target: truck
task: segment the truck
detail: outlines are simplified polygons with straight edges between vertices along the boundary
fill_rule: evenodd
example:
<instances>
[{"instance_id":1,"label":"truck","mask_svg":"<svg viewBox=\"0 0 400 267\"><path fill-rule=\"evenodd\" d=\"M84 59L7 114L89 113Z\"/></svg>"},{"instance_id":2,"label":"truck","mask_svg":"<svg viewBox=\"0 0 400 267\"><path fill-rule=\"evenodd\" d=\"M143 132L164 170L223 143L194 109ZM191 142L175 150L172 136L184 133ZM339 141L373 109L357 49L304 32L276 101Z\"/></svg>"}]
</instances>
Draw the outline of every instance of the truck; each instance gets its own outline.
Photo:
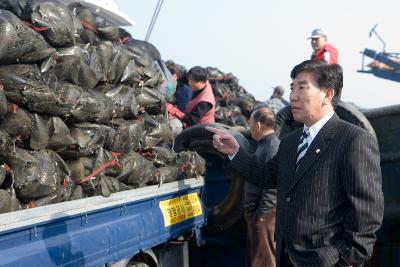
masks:
<instances>
[{"instance_id":1,"label":"truck","mask_svg":"<svg viewBox=\"0 0 400 267\"><path fill-rule=\"evenodd\" d=\"M1 214L0 219L0 266L152 266L188 266L188 238L201 242L201 234L200 229L206 222L206 212L204 204L204 178L200 177L167 183L160 186L156 185L114 193L109 197L98 196L40 207Z\"/></svg>"},{"instance_id":2,"label":"truck","mask_svg":"<svg viewBox=\"0 0 400 267\"><path fill-rule=\"evenodd\" d=\"M188 242L201 243L201 227L207 223L207 212L205 207L204 192L205 179L201 174L185 179L175 179L175 181L154 183L148 186L131 186L129 190L120 191L107 196L98 195L85 198L8 212L0 214L0 266L188 266ZM112 1L82 1L93 13L107 19L113 26L132 25L134 21L118 11ZM14 2L3 1L0 7L7 6L18 15L26 1ZM89 174L88 181L92 180L114 160L101 165L97 172ZM2 179L0 185L12 193L15 187L14 176L10 171L13 184L5 186ZM58 10L53 6L43 5L44 9L53 14ZM1 10L3 13L20 23L19 19L8 11ZM26 24L20 24L25 30L40 37L36 32L26 28ZM85 30L97 39L97 30ZM20 164L28 168L31 163L26 160ZM106 30L116 31L114 27L109 28L107 23ZM57 176L52 172L51 174L56 182ZM76 1L60 1L66 4ZM3 103L7 108L7 98ZM24 180L32 179L25 175ZM125 140L124 147L130 142ZM14 151L19 148L14 144ZM87 22L80 21L88 27ZM154 138L162 139L156 134ZM4 70L10 66L2 66ZM99 149L104 149L101 144ZM110 46L111 42L105 42Z\"/></svg>"},{"instance_id":3,"label":"truck","mask_svg":"<svg viewBox=\"0 0 400 267\"><path fill-rule=\"evenodd\" d=\"M243 180L236 177L234 173L227 173L224 167L224 157L213 150L210 140L210 134L205 131L203 126L195 126L187 129L175 140L175 150L179 152L186 149L195 150L205 158L207 170L205 176L145 187L114 193L108 197L97 196L12 212L0 214L0 266L189 266L243 266L245 257L244 249L246 231L243 220ZM378 240L369 266L398 266L400 262L397 252L400 246L396 235L390 235L395 231L398 218L396 179L400 161L398 151L400 110L398 106L372 110L359 110L357 107L341 102L336 111L341 118L366 129L377 137L381 151L384 193L385 197L385 222L378 235ZM281 137L300 126L293 119L289 108L285 108L277 117L277 131ZM241 134L224 125L217 124L212 126L228 129L233 132L237 140L247 151L252 151L252 140L245 132Z\"/></svg>"}]
</instances>

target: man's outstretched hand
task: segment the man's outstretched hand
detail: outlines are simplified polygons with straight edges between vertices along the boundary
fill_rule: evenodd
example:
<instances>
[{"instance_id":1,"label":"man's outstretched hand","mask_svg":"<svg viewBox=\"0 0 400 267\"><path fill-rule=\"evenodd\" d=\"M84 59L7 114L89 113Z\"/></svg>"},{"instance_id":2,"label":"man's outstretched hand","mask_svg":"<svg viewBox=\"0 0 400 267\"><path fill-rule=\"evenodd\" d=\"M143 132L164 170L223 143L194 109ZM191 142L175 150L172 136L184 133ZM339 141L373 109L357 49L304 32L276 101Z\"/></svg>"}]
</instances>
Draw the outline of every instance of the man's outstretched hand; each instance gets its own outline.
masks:
<instances>
[{"instance_id":1,"label":"man's outstretched hand","mask_svg":"<svg viewBox=\"0 0 400 267\"><path fill-rule=\"evenodd\" d=\"M223 130L208 126L204 127L209 131L214 133L213 138L213 147L220 152L227 155L232 156L236 154L239 149L240 146L234 137L229 133Z\"/></svg>"}]
</instances>

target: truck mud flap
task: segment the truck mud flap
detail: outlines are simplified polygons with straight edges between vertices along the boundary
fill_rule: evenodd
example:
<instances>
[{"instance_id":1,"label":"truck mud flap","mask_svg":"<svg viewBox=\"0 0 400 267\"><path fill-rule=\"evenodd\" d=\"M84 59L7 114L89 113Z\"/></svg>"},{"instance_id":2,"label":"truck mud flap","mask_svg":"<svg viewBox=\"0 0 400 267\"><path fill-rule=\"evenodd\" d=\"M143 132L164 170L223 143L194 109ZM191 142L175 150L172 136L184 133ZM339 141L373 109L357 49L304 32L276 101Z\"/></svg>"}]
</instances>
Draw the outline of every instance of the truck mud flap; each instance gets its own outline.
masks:
<instances>
[{"instance_id":1,"label":"truck mud flap","mask_svg":"<svg viewBox=\"0 0 400 267\"><path fill-rule=\"evenodd\" d=\"M354 105L350 103L340 101L335 109L336 114L343 120L358 126L365 129L369 132L376 138L376 134L371 124L364 114ZM294 121L290 106L288 106L279 111L276 117L276 123L275 130L277 134L281 139L288 134L294 130L298 128L303 126L303 124L298 122Z\"/></svg>"},{"instance_id":2,"label":"truck mud flap","mask_svg":"<svg viewBox=\"0 0 400 267\"><path fill-rule=\"evenodd\" d=\"M181 134L176 137L175 144L175 151L178 152L189 149L197 152L205 158L207 163L206 165L218 165L213 162L207 162L211 158L216 156L222 164L219 165L223 172L226 177L230 179L229 185L225 196L222 196L220 202L208 205L208 224L205 230L210 233L222 232L230 227L243 217L244 207L244 196L243 192L244 184L244 180L237 177L232 173L225 171L223 164L225 156L214 149L212 143L212 133L206 130L204 126L210 126L226 130L232 134L238 142L242 148L251 153L252 152L252 148L247 139L240 133L227 125L216 123L211 124L205 124L192 126L184 130ZM207 194L206 199L212 198L214 196L210 196L210 190L206 190ZM208 179L206 175L206 189Z\"/></svg>"}]
</instances>

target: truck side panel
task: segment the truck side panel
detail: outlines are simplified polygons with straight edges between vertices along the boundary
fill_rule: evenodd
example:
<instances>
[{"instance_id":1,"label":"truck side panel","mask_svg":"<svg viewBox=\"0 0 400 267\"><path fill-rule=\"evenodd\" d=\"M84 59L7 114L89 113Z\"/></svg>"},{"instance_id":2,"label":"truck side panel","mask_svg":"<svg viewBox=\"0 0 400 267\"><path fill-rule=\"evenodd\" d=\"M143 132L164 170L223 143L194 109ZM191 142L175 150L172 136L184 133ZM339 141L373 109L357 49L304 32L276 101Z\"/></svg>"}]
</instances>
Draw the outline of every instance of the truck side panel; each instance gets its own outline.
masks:
<instances>
[{"instance_id":1,"label":"truck side panel","mask_svg":"<svg viewBox=\"0 0 400 267\"><path fill-rule=\"evenodd\" d=\"M5 230L0 236L0 249L1 266L100 266L106 263L111 263L132 256L140 251L165 242L180 235L191 232L205 223L205 216L204 212L199 216L182 221L167 227L164 224L163 214L159 207L159 202L191 193L201 194L203 179L202 183L192 184L183 189L167 190L158 190L156 185L150 187L157 192L148 197L132 201L132 192L128 191L117 193L123 195L121 203L96 209L92 209L76 214L70 210L62 211L63 207L53 214L57 218ZM5 216L20 215L27 210L0 215ZM152 194L148 188L142 188L149 192L136 194L136 197ZM87 200L76 200L84 204ZM108 200L102 197L95 197L103 199ZM69 203L59 203L65 205Z\"/></svg>"}]
</instances>

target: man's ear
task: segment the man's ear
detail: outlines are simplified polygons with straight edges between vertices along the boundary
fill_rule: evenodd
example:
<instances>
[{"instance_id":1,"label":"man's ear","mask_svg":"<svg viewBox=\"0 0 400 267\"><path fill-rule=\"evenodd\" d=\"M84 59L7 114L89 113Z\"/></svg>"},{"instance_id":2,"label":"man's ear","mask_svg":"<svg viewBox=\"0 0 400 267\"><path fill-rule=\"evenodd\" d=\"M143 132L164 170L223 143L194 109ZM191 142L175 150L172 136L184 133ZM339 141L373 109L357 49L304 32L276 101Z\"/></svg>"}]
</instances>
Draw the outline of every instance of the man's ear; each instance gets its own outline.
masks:
<instances>
[{"instance_id":1,"label":"man's ear","mask_svg":"<svg viewBox=\"0 0 400 267\"><path fill-rule=\"evenodd\" d=\"M325 105L329 103L332 104L332 100L335 94L335 90L331 88L328 88L326 91L325 97L323 101L323 105L324 103Z\"/></svg>"},{"instance_id":2,"label":"man's ear","mask_svg":"<svg viewBox=\"0 0 400 267\"><path fill-rule=\"evenodd\" d=\"M257 127L259 131L261 128L261 123L259 122L257 122Z\"/></svg>"}]
</instances>

